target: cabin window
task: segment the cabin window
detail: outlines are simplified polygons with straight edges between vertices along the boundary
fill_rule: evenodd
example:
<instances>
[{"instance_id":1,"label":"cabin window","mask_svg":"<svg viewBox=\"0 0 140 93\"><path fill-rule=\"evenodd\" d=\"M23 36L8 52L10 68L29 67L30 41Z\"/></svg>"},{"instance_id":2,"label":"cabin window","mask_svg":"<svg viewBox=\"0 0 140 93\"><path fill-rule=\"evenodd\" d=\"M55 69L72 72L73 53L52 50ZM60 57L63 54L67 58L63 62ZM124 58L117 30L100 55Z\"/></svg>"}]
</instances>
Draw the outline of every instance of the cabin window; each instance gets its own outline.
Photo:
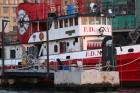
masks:
<instances>
[{"instance_id":1,"label":"cabin window","mask_svg":"<svg viewBox=\"0 0 140 93\"><path fill-rule=\"evenodd\" d=\"M69 42L67 42L67 46L69 46Z\"/></svg>"},{"instance_id":2,"label":"cabin window","mask_svg":"<svg viewBox=\"0 0 140 93\"><path fill-rule=\"evenodd\" d=\"M58 20L54 21L55 27L55 29L58 29L58 21L56 21Z\"/></svg>"},{"instance_id":3,"label":"cabin window","mask_svg":"<svg viewBox=\"0 0 140 93\"><path fill-rule=\"evenodd\" d=\"M132 48L128 49L128 52L134 52L134 50L135 49Z\"/></svg>"},{"instance_id":4,"label":"cabin window","mask_svg":"<svg viewBox=\"0 0 140 93\"><path fill-rule=\"evenodd\" d=\"M73 26L73 18L71 18L69 19L70 25L71 26Z\"/></svg>"},{"instance_id":5,"label":"cabin window","mask_svg":"<svg viewBox=\"0 0 140 93\"><path fill-rule=\"evenodd\" d=\"M78 17L75 17L74 20L75 25L78 25Z\"/></svg>"},{"instance_id":6,"label":"cabin window","mask_svg":"<svg viewBox=\"0 0 140 93\"><path fill-rule=\"evenodd\" d=\"M105 25L106 25L106 17L102 17L102 24Z\"/></svg>"},{"instance_id":7,"label":"cabin window","mask_svg":"<svg viewBox=\"0 0 140 93\"><path fill-rule=\"evenodd\" d=\"M96 24L101 24L101 17L96 17Z\"/></svg>"},{"instance_id":8,"label":"cabin window","mask_svg":"<svg viewBox=\"0 0 140 93\"><path fill-rule=\"evenodd\" d=\"M59 20L59 24L60 28L63 28L63 20Z\"/></svg>"},{"instance_id":9,"label":"cabin window","mask_svg":"<svg viewBox=\"0 0 140 93\"><path fill-rule=\"evenodd\" d=\"M107 18L107 24L110 25L112 24L112 22L111 18Z\"/></svg>"},{"instance_id":10,"label":"cabin window","mask_svg":"<svg viewBox=\"0 0 140 93\"><path fill-rule=\"evenodd\" d=\"M89 24L91 25L95 24L95 17L90 17L89 20Z\"/></svg>"},{"instance_id":11,"label":"cabin window","mask_svg":"<svg viewBox=\"0 0 140 93\"><path fill-rule=\"evenodd\" d=\"M82 17L82 25L88 25L89 23L89 17Z\"/></svg>"},{"instance_id":12,"label":"cabin window","mask_svg":"<svg viewBox=\"0 0 140 93\"><path fill-rule=\"evenodd\" d=\"M54 45L54 52L58 52L58 46L56 45Z\"/></svg>"},{"instance_id":13,"label":"cabin window","mask_svg":"<svg viewBox=\"0 0 140 93\"><path fill-rule=\"evenodd\" d=\"M74 47L76 42L74 41L73 41L73 42Z\"/></svg>"},{"instance_id":14,"label":"cabin window","mask_svg":"<svg viewBox=\"0 0 140 93\"><path fill-rule=\"evenodd\" d=\"M68 19L65 19L64 22L65 27L68 27Z\"/></svg>"},{"instance_id":15,"label":"cabin window","mask_svg":"<svg viewBox=\"0 0 140 93\"><path fill-rule=\"evenodd\" d=\"M60 53L62 53L66 52L66 42L60 42Z\"/></svg>"},{"instance_id":16,"label":"cabin window","mask_svg":"<svg viewBox=\"0 0 140 93\"><path fill-rule=\"evenodd\" d=\"M70 59L70 56L66 56L66 59Z\"/></svg>"},{"instance_id":17,"label":"cabin window","mask_svg":"<svg viewBox=\"0 0 140 93\"><path fill-rule=\"evenodd\" d=\"M87 43L87 50L94 49L100 49L101 47L101 41L88 40Z\"/></svg>"},{"instance_id":18,"label":"cabin window","mask_svg":"<svg viewBox=\"0 0 140 93\"><path fill-rule=\"evenodd\" d=\"M75 41L76 42L78 42L78 38L76 36Z\"/></svg>"},{"instance_id":19,"label":"cabin window","mask_svg":"<svg viewBox=\"0 0 140 93\"><path fill-rule=\"evenodd\" d=\"M40 44L35 44L35 48L34 51L35 49L34 54L37 54L34 56L38 57L39 53L40 50L42 45ZM44 48L46 47L45 45Z\"/></svg>"},{"instance_id":20,"label":"cabin window","mask_svg":"<svg viewBox=\"0 0 140 93\"><path fill-rule=\"evenodd\" d=\"M46 48L47 48L46 44L37 44L37 47L39 51L38 52L38 56L43 56L47 55L47 51Z\"/></svg>"},{"instance_id":21,"label":"cabin window","mask_svg":"<svg viewBox=\"0 0 140 93\"><path fill-rule=\"evenodd\" d=\"M38 45L34 46L31 46L27 48L28 54L32 54L34 57L38 57L38 50L40 46Z\"/></svg>"},{"instance_id":22,"label":"cabin window","mask_svg":"<svg viewBox=\"0 0 140 93\"><path fill-rule=\"evenodd\" d=\"M16 51L14 50L10 50L10 58L15 58L16 54Z\"/></svg>"}]
</instances>

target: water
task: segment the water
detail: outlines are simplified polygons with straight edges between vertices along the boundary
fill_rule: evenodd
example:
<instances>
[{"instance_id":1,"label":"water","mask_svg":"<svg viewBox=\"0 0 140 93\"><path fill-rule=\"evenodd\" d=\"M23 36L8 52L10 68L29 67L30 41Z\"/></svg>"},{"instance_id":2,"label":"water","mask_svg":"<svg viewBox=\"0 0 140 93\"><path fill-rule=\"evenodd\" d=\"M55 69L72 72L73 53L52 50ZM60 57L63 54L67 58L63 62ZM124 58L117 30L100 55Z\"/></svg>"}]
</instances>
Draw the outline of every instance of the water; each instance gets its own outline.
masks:
<instances>
[{"instance_id":1,"label":"water","mask_svg":"<svg viewBox=\"0 0 140 93\"><path fill-rule=\"evenodd\" d=\"M47 90L43 89L13 89L9 88L3 89L1 87L0 92L1 93L140 93L140 88L121 88L114 91L98 91L98 92L91 90L93 91L59 91L49 90L45 89Z\"/></svg>"}]
</instances>

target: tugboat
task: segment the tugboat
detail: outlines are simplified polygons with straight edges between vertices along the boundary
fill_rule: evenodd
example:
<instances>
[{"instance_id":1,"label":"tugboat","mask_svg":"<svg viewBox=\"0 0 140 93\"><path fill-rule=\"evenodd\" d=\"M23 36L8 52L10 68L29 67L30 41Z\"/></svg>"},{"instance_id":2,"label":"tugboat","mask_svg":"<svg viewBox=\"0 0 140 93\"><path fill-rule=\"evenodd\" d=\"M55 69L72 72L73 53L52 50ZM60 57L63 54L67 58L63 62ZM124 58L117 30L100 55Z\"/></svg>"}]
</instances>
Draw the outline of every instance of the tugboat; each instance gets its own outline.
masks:
<instances>
[{"instance_id":1,"label":"tugboat","mask_svg":"<svg viewBox=\"0 0 140 93\"><path fill-rule=\"evenodd\" d=\"M17 32L20 44L16 45L5 46L5 60L5 66L10 67L8 66L15 65L26 65L27 63L30 65L35 64L39 64L41 68L43 65L46 66L46 61L49 54L49 60L50 68L55 69L54 65L58 64L57 59L61 60L64 65L74 64L78 64L79 60L83 66L99 65L101 64L101 70L115 70L120 72L120 78L121 82L140 82L140 62L139 64L140 58L140 45L138 44L123 46L113 43L112 33L111 20L112 16L108 13L102 13L100 6L100 0L77 0L77 2L69 2L56 0L52 3L21 3L17 8L18 32ZM84 67L88 70L89 68Z\"/></svg>"}]
</instances>

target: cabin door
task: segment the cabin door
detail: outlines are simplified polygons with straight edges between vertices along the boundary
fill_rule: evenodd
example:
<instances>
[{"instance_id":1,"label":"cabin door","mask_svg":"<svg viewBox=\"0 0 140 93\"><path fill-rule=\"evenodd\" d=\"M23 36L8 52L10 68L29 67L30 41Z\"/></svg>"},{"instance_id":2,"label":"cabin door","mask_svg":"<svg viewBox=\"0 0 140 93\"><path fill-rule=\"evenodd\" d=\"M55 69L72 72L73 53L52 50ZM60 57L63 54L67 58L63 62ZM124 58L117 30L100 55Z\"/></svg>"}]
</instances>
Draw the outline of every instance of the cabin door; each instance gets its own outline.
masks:
<instances>
[{"instance_id":1,"label":"cabin door","mask_svg":"<svg viewBox=\"0 0 140 93\"><path fill-rule=\"evenodd\" d=\"M60 53L62 53L66 52L66 42L60 42Z\"/></svg>"}]
</instances>

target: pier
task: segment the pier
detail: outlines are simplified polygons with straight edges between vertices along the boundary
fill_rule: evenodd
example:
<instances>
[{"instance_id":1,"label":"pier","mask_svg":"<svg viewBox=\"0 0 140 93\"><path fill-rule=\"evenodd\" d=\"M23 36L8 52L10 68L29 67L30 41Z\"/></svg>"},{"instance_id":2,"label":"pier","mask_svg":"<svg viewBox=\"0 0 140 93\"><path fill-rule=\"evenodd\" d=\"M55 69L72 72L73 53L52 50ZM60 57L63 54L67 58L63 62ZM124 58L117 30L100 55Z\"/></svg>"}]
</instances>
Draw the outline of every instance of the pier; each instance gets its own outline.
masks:
<instances>
[{"instance_id":1,"label":"pier","mask_svg":"<svg viewBox=\"0 0 140 93\"><path fill-rule=\"evenodd\" d=\"M50 66L49 71L48 73L47 66L44 65L44 67L40 66L37 67L36 65L31 68L30 66L28 67L22 67L18 65L17 66L15 65L7 67L6 68L8 69L4 69L4 71L0 76L2 81L3 79L5 80L4 83L6 82L11 85L17 82L23 82L24 80L24 83L29 83L29 82L33 84L36 83L42 83L42 82L47 84L50 80L53 86L54 85L56 87L64 87L73 88L73 86L78 87L84 87L82 86L91 87L114 87L119 86L120 82L119 76L119 72L117 71L102 71L100 65L93 66L83 65L81 61L77 61L78 64L63 65L61 71L59 68L58 70L58 65L54 64ZM44 80L41 80L42 79Z\"/></svg>"}]
</instances>

